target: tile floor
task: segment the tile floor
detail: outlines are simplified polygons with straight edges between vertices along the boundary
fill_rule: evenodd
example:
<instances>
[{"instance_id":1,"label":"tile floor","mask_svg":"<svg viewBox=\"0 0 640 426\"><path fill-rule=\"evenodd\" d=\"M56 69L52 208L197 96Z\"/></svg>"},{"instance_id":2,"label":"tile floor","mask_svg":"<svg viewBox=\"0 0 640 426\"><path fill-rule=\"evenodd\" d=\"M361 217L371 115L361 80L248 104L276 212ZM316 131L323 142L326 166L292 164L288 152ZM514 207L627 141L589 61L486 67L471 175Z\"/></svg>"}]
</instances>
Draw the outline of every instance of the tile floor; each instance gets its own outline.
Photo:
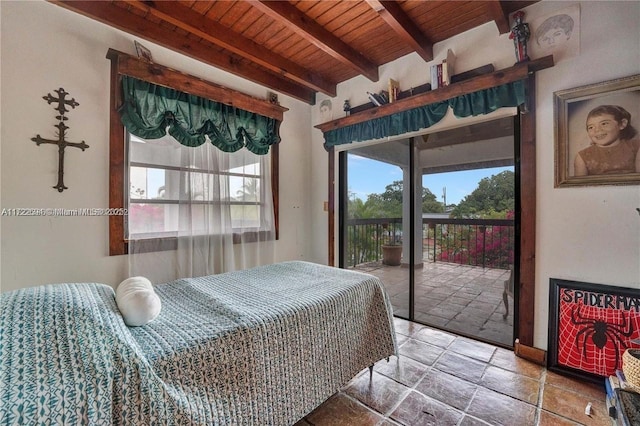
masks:
<instances>
[{"instance_id":1,"label":"tile floor","mask_svg":"<svg viewBox=\"0 0 640 426\"><path fill-rule=\"evenodd\" d=\"M515 356L512 351L482 343L415 323L396 318L395 325L400 357L391 357L390 361L382 360L375 365L371 382L368 369L363 370L342 389L294 426L333 426L450 425L470 426L489 425L522 426L611 425L604 402L604 388L567 378ZM585 415L585 407L592 402L591 416Z\"/></svg>"},{"instance_id":2,"label":"tile floor","mask_svg":"<svg viewBox=\"0 0 640 426\"><path fill-rule=\"evenodd\" d=\"M513 298L508 296L509 312L507 316L503 299L504 281L508 279L510 271L502 269L494 269L440 262L425 261L423 268L416 269L415 278L415 321L507 346L513 346ZM401 266L387 266L377 262L358 265L354 269L377 276L383 282L392 302L394 315L408 319L409 289L409 269Z\"/></svg>"}]
</instances>

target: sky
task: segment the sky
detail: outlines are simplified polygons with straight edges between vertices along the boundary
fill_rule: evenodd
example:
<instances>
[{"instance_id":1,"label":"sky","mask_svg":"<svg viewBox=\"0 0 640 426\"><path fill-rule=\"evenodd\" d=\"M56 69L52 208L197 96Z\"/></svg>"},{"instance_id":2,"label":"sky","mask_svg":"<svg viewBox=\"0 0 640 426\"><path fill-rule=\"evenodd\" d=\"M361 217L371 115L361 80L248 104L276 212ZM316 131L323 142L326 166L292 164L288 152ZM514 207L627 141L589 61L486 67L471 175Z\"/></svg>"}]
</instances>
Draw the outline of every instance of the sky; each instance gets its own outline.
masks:
<instances>
[{"instance_id":1,"label":"sky","mask_svg":"<svg viewBox=\"0 0 640 426\"><path fill-rule=\"evenodd\" d=\"M353 155L349 155L348 172L348 191L364 201L370 193L383 193L387 185L397 180L402 180L402 171L399 167ZM427 187L436 196L438 201L443 202L443 188L446 188L446 205L456 204L476 189L479 181L483 178L492 176L506 170L513 171L513 166L503 167L424 175L422 181L423 187Z\"/></svg>"}]
</instances>

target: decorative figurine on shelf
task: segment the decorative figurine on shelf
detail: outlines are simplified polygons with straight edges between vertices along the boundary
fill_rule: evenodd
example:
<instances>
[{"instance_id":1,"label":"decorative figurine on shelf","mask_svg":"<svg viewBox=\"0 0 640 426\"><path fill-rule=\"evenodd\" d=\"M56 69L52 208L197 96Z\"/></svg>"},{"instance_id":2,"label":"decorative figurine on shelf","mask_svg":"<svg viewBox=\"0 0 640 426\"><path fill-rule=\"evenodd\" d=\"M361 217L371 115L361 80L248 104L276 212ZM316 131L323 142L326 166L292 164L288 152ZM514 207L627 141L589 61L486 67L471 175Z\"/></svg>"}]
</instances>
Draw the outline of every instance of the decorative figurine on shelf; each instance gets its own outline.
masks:
<instances>
[{"instance_id":1,"label":"decorative figurine on shelf","mask_svg":"<svg viewBox=\"0 0 640 426\"><path fill-rule=\"evenodd\" d=\"M524 12L518 10L513 16L515 23L510 34L509 38L513 40L514 44L517 63L528 61L530 59L527 53L527 43L530 37L530 33L529 24L522 22L524 16Z\"/></svg>"},{"instance_id":2,"label":"decorative figurine on shelf","mask_svg":"<svg viewBox=\"0 0 640 426\"><path fill-rule=\"evenodd\" d=\"M351 108L349 100L345 100L343 106L343 111L345 112L345 116L349 116Z\"/></svg>"}]
</instances>

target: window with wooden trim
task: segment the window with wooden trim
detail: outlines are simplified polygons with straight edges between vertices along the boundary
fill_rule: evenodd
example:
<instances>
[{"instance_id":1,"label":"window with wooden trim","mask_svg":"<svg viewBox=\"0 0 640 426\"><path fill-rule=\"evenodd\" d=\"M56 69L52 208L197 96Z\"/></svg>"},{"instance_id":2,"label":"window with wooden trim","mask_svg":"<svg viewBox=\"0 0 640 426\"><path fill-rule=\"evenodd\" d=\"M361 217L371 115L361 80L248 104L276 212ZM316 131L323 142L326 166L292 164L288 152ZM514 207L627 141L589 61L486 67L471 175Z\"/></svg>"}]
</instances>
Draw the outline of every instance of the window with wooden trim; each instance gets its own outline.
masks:
<instances>
[{"instance_id":1,"label":"window with wooden trim","mask_svg":"<svg viewBox=\"0 0 640 426\"><path fill-rule=\"evenodd\" d=\"M129 133L123 125L118 110L122 103L122 75L129 75L171 88L212 99L234 99L234 106L241 103L246 111L253 111L281 121L285 108L254 98L154 64L144 63L128 55L110 50L107 56L111 61L110 164L109 206L128 210L128 216L110 216L109 221L109 250L111 255L126 254L129 250L128 244L131 237L136 239L136 251L150 251L173 249L177 246L178 228L178 218L177 211L186 207L184 200L178 193L188 191L191 197L188 208L189 215L198 215L211 202L229 206L234 243L241 241L258 241L267 233L278 238L278 144L272 145L267 155L255 155L245 149L232 153L219 152L225 156L223 166L214 170L199 163L199 154L186 161L179 153L181 146L174 138L168 135L155 139L140 138ZM273 219L266 225L261 219L273 201ZM201 230L202 235L231 231L209 228ZM187 149L217 149L208 143L201 147ZM149 250L145 250L140 241L148 241ZM211 197L212 191L218 191L218 196Z\"/></svg>"}]
</instances>

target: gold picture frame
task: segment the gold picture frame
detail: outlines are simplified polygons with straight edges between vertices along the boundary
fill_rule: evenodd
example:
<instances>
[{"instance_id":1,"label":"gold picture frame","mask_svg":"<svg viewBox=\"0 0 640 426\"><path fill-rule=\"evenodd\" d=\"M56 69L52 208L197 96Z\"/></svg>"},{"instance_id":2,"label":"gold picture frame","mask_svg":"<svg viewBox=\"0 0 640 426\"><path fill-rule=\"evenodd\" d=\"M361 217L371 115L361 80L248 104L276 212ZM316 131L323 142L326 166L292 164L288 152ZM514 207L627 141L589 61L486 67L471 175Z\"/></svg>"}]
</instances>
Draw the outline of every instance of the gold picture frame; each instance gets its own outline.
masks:
<instances>
[{"instance_id":1,"label":"gold picture frame","mask_svg":"<svg viewBox=\"0 0 640 426\"><path fill-rule=\"evenodd\" d=\"M640 185L640 150L635 149L634 168L628 168L632 150L640 141L639 123L640 119L640 74L622 78L560 91L554 92L555 154L555 187L589 186L598 185ZM613 124L618 130L631 126L625 133L636 133L628 138L619 137L625 140L625 166L616 160L611 160L611 165L607 162L600 163L598 167L593 168L586 165L598 164L595 159L600 158L597 152L594 156L584 150L598 143L591 142L586 124L590 112L598 111L594 108L611 104L628 119L622 119ZM607 113L601 110L593 116L600 117ZM615 154L618 159L623 154Z\"/></svg>"}]
</instances>

